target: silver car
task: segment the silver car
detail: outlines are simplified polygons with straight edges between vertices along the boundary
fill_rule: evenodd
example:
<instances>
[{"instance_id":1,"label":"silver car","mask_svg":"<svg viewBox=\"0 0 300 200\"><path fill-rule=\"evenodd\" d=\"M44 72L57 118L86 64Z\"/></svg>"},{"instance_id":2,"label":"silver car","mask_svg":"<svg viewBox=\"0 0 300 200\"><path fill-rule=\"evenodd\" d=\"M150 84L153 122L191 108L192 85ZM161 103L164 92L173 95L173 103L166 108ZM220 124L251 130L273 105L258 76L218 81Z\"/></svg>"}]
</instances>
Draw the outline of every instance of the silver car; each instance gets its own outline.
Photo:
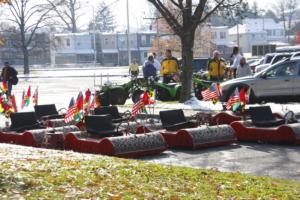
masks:
<instances>
[{"instance_id":1,"label":"silver car","mask_svg":"<svg viewBox=\"0 0 300 200\"><path fill-rule=\"evenodd\" d=\"M274 102L278 101L283 102L292 101L296 101L300 102L300 58L296 59L281 61L254 75L230 80L222 83L221 86L223 91L223 95L221 99L224 102L228 101L229 97L234 91L236 87L240 88L250 89L250 94L249 98L251 103L263 101L270 101Z\"/></svg>"}]
</instances>

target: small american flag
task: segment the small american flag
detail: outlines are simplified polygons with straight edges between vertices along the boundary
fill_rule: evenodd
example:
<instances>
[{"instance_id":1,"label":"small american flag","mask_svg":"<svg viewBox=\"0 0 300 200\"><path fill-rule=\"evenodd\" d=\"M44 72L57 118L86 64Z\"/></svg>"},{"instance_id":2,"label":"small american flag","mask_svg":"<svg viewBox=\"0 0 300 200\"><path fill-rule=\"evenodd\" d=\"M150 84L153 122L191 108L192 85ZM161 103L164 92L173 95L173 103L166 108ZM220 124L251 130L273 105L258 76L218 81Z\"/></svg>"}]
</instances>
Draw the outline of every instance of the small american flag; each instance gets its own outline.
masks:
<instances>
[{"instance_id":1,"label":"small american flag","mask_svg":"<svg viewBox=\"0 0 300 200\"><path fill-rule=\"evenodd\" d=\"M67 112L64 118L64 121L66 124L69 123L74 120L74 116L77 111L77 108L75 104L74 106L70 107Z\"/></svg>"},{"instance_id":2,"label":"small american flag","mask_svg":"<svg viewBox=\"0 0 300 200\"><path fill-rule=\"evenodd\" d=\"M231 110L233 105L239 102L240 100L238 89L236 88L233 94L234 95L231 95L227 103L226 108L227 110Z\"/></svg>"},{"instance_id":3,"label":"small american flag","mask_svg":"<svg viewBox=\"0 0 300 200\"><path fill-rule=\"evenodd\" d=\"M208 101L213 99L218 98L218 93L216 88L215 85L211 85L209 88L201 92L202 96L204 101Z\"/></svg>"},{"instance_id":4,"label":"small american flag","mask_svg":"<svg viewBox=\"0 0 300 200\"><path fill-rule=\"evenodd\" d=\"M140 112L144 105L143 100L144 99L141 99L133 105L131 115L132 119L134 117Z\"/></svg>"}]
</instances>

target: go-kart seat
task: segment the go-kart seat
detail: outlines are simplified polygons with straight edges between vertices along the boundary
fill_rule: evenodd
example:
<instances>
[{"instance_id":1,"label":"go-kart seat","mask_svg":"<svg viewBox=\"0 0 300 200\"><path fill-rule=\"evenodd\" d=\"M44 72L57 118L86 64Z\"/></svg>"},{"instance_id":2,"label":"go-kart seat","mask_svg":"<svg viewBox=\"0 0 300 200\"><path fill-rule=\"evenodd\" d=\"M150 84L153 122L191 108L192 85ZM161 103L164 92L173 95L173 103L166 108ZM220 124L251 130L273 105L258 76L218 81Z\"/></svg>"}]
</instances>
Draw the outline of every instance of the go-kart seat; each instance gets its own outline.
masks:
<instances>
[{"instance_id":1,"label":"go-kart seat","mask_svg":"<svg viewBox=\"0 0 300 200\"><path fill-rule=\"evenodd\" d=\"M249 112L252 122L255 126L262 127L270 127L277 126L281 125L285 123L285 120L283 119L278 119L273 116L270 106L261 106L257 107L251 107L249 108Z\"/></svg>"},{"instance_id":2,"label":"go-kart seat","mask_svg":"<svg viewBox=\"0 0 300 200\"><path fill-rule=\"evenodd\" d=\"M91 115L85 117L86 127L87 132L93 134L95 134L102 137L105 137L120 136L124 134L120 131L118 129L112 122L112 118L111 115Z\"/></svg>"},{"instance_id":3,"label":"go-kart seat","mask_svg":"<svg viewBox=\"0 0 300 200\"><path fill-rule=\"evenodd\" d=\"M56 108L55 104L47 104L45 105L38 105L34 106L35 113L37 117L39 120L44 119L61 119L65 116L60 114L59 114Z\"/></svg>"},{"instance_id":4,"label":"go-kart seat","mask_svg":"<svg viewBox=\"0 0 300 200\"><path fill-rule=\"evenodd\" d=\"M169 131L176 131L180 129L186 128L190 128L194 127L194 123L191 122L186 119L182 110L181 109L178 109L174 110L160 111L159 116L160 114L160 117L163 127L164 128Z\"/></svg>"},{"instance_id":5,"label":"go-kart seat","mask_svg":"<svg viewBox=\"0 0 300 200\"><path fill-rule=\"evenodd\" d=\"M37 120L37 118L35 112L20 112L16 113L12 113L11 116L11 123L10 130L13 131L22 132L26 130L40 129L45 127L42 127Z\"/></svg>"},{"instance_id":6,"label":"go-kart seat","mask_svg":"<svg viewBox=\"0 0 300 200\"><path fill-rule=\"evenodd\" d=\"M112 122L115 123L119 123L126 120L128 118L123 118L120 114L117 107L115 106L103 106L101 107L95 108L94 113L95 111L95 115L106 115L110 114L112 118Z\"/></svg>"}]
</instances>

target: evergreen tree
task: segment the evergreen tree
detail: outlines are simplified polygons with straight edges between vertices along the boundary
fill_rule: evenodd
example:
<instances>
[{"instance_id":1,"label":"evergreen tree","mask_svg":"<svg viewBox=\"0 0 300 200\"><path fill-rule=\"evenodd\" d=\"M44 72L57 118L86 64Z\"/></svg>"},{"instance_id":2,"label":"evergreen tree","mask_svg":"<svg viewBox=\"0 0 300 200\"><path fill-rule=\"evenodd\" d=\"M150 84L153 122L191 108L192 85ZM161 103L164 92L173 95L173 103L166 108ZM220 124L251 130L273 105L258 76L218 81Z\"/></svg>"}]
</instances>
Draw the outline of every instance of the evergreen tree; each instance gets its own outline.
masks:
<instances>
[{"instance_id":1,"label":"evergreen tree","mask_svg":"<svg viewBox=\"0 0 300 200\"><path fill-rule=\"evenodd\" d=\"M94 19L90 22L89 26L89 30L93 30L95 24L95 30L97 30L101 32L113 32L116 26L114 16L111 11L108 5L106 5L104 1L102 1L99 6L96 13L95 19L95 23L94 24Z\"/></svg>"}]
</instances>

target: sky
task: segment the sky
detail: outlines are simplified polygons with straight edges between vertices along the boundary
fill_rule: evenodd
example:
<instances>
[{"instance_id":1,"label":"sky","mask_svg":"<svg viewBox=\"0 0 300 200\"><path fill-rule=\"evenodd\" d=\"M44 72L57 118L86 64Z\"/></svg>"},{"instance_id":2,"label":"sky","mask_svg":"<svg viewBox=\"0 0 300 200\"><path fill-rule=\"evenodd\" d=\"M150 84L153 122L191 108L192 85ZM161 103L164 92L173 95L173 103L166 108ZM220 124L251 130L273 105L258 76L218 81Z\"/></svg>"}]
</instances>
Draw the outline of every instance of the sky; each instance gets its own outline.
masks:
<instances>
[{"instance_id":1,"label":"sky","mask_svg":"<svg viewBox=\"0 0 300 200\"><path fill-rule=\"evenodd\" d=\"M149 20L143 18L146 18L150 16L150 3L146 0L128 0L129 2L130 23L133 28L137 27L141 27L143 25L147 25L149 24ZM127 22L126 19L127 14L126 9L126 0L118 0L118 2L113 4L113 6L111 6L112 10L116 17L117 23L119 29L126 29ZM246 0L248 1L250 5L252 5L254 1L256 1L259 7L265 9L272 9L272 5L280 0ZM96 9L97 3L98 5L100 1L94 0L87 0L89 1L89 5L94 6ZM105 0L105 3L109 5L110 3L117 1L115 0Z\"/></svg>"},{"instance_id":2,"label":"sky","mask_svg":"<svg viewBox=\"0 0 300 200\"><path fill-rule=\"evenodd\" d=\"M127 21L126 0L79 0L84 4L85 10L85 15L82 16L79 21L79 27L85 29L89 23L93 18L93 8L96 13L96 11L98 6L101 1L104 1L108 5L110 5L111 10L115 16L117 24L117 31L119 30L123 31L127 29ZM148 27L150 23L150 19L144 19L151 16L151 6L153 8L150 3L146 0L128 0L129 4L129 9L130 23L131 31L133 31L144 26L144 27ZM252 5L254 1L256 1L259 7L265 9L272 9L273 5L280 0L246 0ZM31 0L32 3L41 1L39 0ZM1 17L1 12L0 15Z\"/></svg>"}]
</instances>

